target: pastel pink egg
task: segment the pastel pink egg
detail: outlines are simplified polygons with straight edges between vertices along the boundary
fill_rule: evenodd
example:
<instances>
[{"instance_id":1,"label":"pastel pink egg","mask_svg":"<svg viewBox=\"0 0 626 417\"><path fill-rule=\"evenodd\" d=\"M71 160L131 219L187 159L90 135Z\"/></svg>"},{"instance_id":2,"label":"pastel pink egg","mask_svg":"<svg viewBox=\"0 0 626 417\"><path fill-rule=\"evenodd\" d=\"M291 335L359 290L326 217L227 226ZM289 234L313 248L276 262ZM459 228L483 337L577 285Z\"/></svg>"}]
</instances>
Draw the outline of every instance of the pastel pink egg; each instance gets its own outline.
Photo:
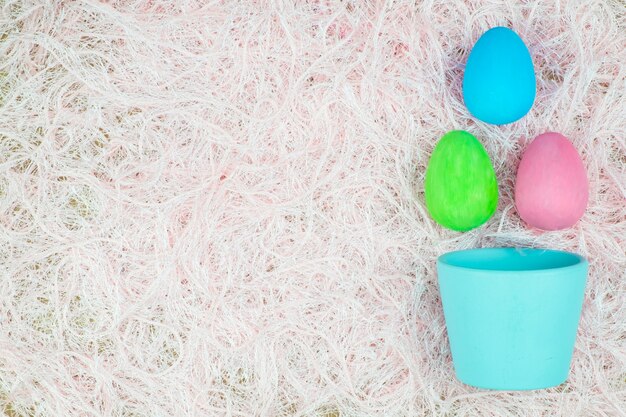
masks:
<instances>
[{"instance_id":1,"label":"pastel pink egg","mask_svg":"<svg viewBox=\"0 0 626 417\"><path fill-rule=\"evenodd\" d=\"M543 230L558 230L573 226L582 216L586 209L588 201L588 181L586 171L578 152L567 138L558 133L548 132L536 137L524 152L518 169L515 190L515 203L519 214L524 221L530 225Z\"/></svg>"}]
</instances>

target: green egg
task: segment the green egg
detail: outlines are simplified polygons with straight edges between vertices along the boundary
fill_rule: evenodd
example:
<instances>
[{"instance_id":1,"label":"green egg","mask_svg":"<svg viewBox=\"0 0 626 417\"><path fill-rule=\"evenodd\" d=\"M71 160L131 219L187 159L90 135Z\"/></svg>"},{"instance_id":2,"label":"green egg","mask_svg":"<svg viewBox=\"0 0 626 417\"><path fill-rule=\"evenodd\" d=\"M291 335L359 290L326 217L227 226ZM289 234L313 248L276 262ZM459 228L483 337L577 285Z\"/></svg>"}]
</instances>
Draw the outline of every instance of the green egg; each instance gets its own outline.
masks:
<instances>
[{"instance_id":1,"label":"green egg","mask_svg":"<svg viewBox=\"0 0 626 417\"><path fill-rule=\"evenodd\" d=\"M484 148L478 140L468 132L459 130L449 132L443 136L433 151L426 171L425 188L425 197L427 209L434 220L441 225L447 228L458 231L465 231L478 227L487 221L495 212L498 200L498 190L496 176L490 159Z\"/></svg>"}]
</instances>

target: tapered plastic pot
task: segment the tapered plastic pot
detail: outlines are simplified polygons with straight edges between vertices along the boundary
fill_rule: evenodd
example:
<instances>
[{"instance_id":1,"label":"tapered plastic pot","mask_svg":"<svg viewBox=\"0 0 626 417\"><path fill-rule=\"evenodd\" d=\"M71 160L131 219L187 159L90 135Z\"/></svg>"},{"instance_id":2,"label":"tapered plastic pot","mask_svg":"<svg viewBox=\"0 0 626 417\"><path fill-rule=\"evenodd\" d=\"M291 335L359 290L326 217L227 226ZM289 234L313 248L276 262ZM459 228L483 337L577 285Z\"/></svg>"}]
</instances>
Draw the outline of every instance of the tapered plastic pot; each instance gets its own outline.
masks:
<instances>
[{"instance_id":1,"label":"tapered plastic pot","mask_svg":"<svg viewBox=\"0 0 626 417\"><path fill-rule=\"evenodd\" d=\"M486 248L446 253L438 258L437 270L442 302L456 376L461 382L476 387L499 390L529 390L546 388L559 385L567 379L582 307L588 267L587 261L577 254L555 250L504 248Z\"/></svg>"}]
</instances>

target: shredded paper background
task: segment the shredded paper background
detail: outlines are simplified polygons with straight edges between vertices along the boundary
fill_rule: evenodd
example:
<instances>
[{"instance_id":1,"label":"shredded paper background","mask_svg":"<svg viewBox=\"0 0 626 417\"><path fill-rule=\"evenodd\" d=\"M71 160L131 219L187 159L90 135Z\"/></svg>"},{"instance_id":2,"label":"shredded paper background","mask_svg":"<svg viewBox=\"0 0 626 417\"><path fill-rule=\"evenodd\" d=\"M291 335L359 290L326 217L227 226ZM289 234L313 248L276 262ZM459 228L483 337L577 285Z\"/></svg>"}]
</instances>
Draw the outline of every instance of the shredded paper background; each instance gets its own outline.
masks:
<instances>
[{"instance_id":1,"label":"shredded paper background","mask_svg":"<svg viewBox=\"0 0 626 417\"><path fill-rule=\"evenodd\" d=\"M0 410L9 416L323 416L568 416L626 416L626 142L626 18L624 1L216 1L5 1L0 4ZM490 392L464 386L454 378L435 273L436 256L453 249L502 245L544 247L576 251L590 258L589 280L569 381L558 388L530 392ZM435 226L424 209L423 182L427 160L438 138L451 129L467 129L486 146L496 169L501 197L497 213L484 227L462 234ZM590 183L590 203L584 218L571 229L546 233L529 229L518 219L512 198L517 164L528 141L547 130L567 135L583 157ZM517 30L530 49L537 75L537 99L529 115L515 123L499 127L475 121L462 103L461 88L464 63L479 34L498 24Z\"/></svg>"}]
</instances>

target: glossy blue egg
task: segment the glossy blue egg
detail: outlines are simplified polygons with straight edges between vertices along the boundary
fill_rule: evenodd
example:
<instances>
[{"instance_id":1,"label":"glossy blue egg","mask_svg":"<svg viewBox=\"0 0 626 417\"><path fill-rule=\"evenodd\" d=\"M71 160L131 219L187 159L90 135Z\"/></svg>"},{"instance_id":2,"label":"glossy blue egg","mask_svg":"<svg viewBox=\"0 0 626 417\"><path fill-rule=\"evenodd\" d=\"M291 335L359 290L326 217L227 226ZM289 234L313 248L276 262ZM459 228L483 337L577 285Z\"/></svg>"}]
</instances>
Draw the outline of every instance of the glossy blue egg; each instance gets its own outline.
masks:
<instances>
[{"instance_id":1,"label":"glossy blue egg","mask_svg":"<svg viewBox=\"0 0 626 417\"><path fill-rule=\"evenodd\" d=\"M532 107L536 93L536 83L533 63L528 49L521 38L513 30L503 27L496 27L485 32L475 44L470 54L466 65L463 82L463 95L465 104L472 115L485 122L498 125L510 123L522 118Z\"/></svg>"}]
</instances>

